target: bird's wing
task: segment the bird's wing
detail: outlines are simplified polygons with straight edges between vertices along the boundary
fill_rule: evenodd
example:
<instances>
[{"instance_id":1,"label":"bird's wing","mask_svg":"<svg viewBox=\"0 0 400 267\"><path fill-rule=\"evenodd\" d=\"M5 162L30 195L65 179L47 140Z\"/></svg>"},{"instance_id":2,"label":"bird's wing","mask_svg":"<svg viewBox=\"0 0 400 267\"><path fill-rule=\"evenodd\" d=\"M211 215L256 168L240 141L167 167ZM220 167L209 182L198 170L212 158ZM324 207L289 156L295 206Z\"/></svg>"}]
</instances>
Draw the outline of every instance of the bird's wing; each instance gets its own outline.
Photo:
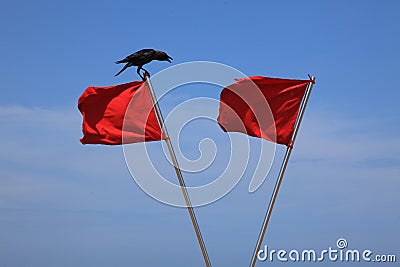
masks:
<instances>
[{"instance_id":1,"label":"bird's wing","mask_svg":"<svg viewBox=\"0 0 400 267\"><path fill-rule=\"evenodd\" d=\"M143 49L141 50L136 52L126 57L127 62L132 61L139 61L144 60L150 58L155 54L155 50L151 49Z\"/></svg>"}]
</instances>

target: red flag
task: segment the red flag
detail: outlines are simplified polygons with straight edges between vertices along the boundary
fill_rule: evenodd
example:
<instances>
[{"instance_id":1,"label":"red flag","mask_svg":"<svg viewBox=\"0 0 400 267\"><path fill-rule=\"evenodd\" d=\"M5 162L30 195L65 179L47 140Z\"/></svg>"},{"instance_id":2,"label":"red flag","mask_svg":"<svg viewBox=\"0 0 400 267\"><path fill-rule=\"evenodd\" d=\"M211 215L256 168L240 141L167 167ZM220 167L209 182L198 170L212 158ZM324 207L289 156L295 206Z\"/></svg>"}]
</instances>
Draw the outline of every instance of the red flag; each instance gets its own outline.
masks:
<instances>
[{"instance_id":1,"label":"red flag","mask_svg":"<svg viewBox=\"0 0 400 267\"><path fill-rule=\"evenodd\" d=\"M98 144L117 145L131 143L160 140L162 139L161 131L154 111L153 106L146 83L138 81L128 83L114 86L102 87L88 87L81 96L78 101L78 108L82 114L83 118L82 130L84 135L80 140L82 144Z\"/></svg>"},{"instance_id":2,"label":"red flag","mask_svg":"<svg viewBox=\"0 0 400 267\"><path fill-rule=\"evenodd\" d=\"M296 80L272 78L257 76L241 79L235 83L222 90L220 98L220 104L218 122L221 128L227 132L240 132L245 133L251 136L262 138L280 144L290 145L291 138L301 102L307 86L310 80Z\"/></svg>"}]
</instances>

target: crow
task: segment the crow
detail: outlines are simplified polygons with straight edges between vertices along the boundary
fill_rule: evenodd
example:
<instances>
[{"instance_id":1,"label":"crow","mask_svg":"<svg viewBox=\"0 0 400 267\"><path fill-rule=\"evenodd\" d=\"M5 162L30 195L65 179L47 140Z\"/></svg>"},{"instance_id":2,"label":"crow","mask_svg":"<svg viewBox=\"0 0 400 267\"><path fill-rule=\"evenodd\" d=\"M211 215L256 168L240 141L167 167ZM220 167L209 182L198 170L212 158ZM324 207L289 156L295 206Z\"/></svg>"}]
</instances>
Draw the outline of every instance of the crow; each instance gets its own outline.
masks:
<instances>
[{"instance_id":1,"label":"crow","mask_svg":"<svg viewBox=\"0 0 400 267\"><path fill-rule=\"evenodd\" d=\"M137 72L140 77L144 80L144 77L141 75L140 70L142 70L146 73L148 74L148 72L143 68L143 64L144 65L152 61L152 60L167 61L171 63L172 58L165 53L165 52L152 49L142 49L132 54L121 60L115 62L116 64L125 63L126 63L125 66L114 76L118 76L121 73L127 68L133 66L137 66Z\"/></svg>"}]
</instances>

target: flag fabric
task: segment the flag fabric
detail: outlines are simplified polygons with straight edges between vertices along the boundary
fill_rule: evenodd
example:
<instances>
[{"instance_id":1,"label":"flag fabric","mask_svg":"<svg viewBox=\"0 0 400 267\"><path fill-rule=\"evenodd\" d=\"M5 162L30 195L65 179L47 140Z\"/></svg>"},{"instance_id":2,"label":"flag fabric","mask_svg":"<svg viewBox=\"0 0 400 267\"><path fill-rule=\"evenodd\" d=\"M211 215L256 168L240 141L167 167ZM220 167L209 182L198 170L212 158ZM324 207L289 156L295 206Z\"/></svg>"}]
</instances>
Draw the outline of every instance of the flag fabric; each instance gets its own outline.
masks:
<instances>
[{"instance_id":1,"label":"flag fabric","mask_svg":"<svg viewBox=\"0 0 400 267\"><path fill-rule=\"evenodd\" d=\"M116 145L140 142L162 140L162 134L153 107L147 84L141 81L135 81L128 83L114 86L100 87L91 86L86 89L78 101L78 108L82 114L83 118L82 130L84 135L80 140L82 144L97 144Z\"/></svg>"},{"instance_id":2,"label":"flag fabric","mask_svg":"<svg viewBox=\"0 0 400 267\"><path fill-rule=\"evenodd\" d=\"M284 145L291 146L291 138L301 102L308 84L311 80L297 80L273 78L258 76L253 76L247 78L239 79L233 84L223 89L220 96L220 103L218 121L221 128L226 132L241 132L252 136L261 138Z\"/></svg>"}]
</instances>

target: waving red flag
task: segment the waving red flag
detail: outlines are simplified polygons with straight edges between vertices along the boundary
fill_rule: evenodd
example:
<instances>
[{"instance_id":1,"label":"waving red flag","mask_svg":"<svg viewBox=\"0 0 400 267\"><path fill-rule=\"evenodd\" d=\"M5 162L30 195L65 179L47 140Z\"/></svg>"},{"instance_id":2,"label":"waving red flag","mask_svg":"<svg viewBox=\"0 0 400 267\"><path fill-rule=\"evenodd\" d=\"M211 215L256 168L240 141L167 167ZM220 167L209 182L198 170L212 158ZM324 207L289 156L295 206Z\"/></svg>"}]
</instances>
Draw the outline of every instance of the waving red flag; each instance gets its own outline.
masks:
<instances>
[{"instance_id":1,"label":"waving red flag","mask_svg":"<svg viewBox=\"0 0 400 267\"><path fill-rule=\"evenodd\" d=\"M238 79L237 82L223 89L220 98L220 103L218 122L222 129L227 132L240 132L245 133L251 136L262 138L280 144L290 145L291 138L301 102L308 84L311 80L296 80L272 78L257 76L247 78Z\"/></svg>"},{"instance_id":2,"label":"waving red flag","mask_svg":"<svg viewBox=\"0 0 400 267\"><path fill-rule=\"evenodd\" d=\"M161 131L153 109L153 105L148 91L147 84L141 81L136 81L128 83L114 86L102 87L88 87L81 96L78 101L78 108L82 114L83 118L82 130L84 135L80 140L82 144L96 144L117 145L129 143L162 140Z\"/></svg>"}]
</instances>

